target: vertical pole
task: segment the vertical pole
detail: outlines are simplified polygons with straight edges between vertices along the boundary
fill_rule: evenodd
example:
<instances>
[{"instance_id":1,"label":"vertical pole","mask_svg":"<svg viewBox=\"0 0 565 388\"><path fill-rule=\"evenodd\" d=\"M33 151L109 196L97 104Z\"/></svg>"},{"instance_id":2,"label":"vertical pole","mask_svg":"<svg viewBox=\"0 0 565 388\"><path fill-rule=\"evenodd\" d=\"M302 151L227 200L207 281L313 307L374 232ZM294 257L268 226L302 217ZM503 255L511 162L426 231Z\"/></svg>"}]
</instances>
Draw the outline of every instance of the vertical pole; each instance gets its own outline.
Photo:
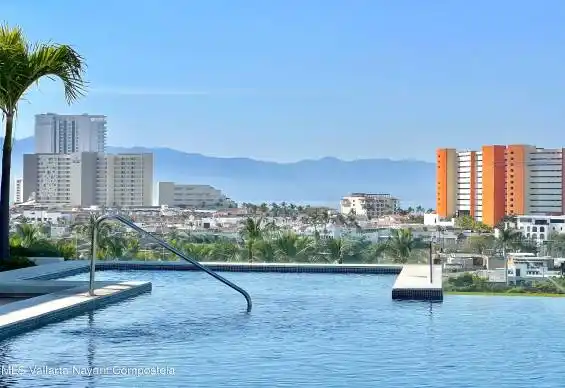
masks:
<instances>
[{"instance_id":1,"label":"vertical pole","mask_svg":"<svg viewBox=\"0 0 565 388\"><path fill-rule=\"evenodd\" d=\"M434 242L430 241L429 259L430 273L430 284L433 284L433 243Z\"/></svg>"},{"instance_id":2,"label":"vertical pole","mask_svg":"<svg viewBox=\"0 0 565 388\"><path fill-rule=\"evenodd\" d=\"M504 268L505 272L504 277L505 284L507 287L509 283L508 272L508 259L506 255L506 250L505 243L503 243L502 253L504 262Z\"/></svg>"},{"instance_id":3,"label":"vertical pole","mask_svg":"<svg viewBox=\"0 0 565 388\"><path fill-rule=\"evenodd\" d=\"M91 239L91 257L90 268L89 291L89 295L94 297L94 291L95 269L95 260L97 253L97 244L98 226L98 222L94 222Z\"/></svg>"}]
</instances>

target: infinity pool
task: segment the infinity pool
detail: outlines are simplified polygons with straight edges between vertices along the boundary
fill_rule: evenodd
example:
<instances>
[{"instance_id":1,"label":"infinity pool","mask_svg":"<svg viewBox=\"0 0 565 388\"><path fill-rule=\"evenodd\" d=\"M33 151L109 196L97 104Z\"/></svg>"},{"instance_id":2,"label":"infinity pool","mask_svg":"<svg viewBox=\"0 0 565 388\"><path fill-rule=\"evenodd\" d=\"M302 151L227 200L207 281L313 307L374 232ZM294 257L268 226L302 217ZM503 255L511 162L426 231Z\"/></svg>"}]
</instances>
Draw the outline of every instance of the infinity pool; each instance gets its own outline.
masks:
<instances>
[{"instance_id":1,"label":"infinity pool","mask_svg":"<svg viewBox=\"0 0 565 388\"><path fill-rule=\"evenodd\" d=\"M544 298L447 296L442 304L391 301L391 290L395 276L308 274L226 273L227 277L247 289L255 300L252 314L245 314L245 301L242 296L202 273L188 272L98 272L99 280L145 280L153 282L153 292L64 322L54 324L0 343L0 386L13 387L329 387L562 387L565 374L565 332L565 299ZM68 279L86 279L86 274Z\"/></svg>"}]
</instances>

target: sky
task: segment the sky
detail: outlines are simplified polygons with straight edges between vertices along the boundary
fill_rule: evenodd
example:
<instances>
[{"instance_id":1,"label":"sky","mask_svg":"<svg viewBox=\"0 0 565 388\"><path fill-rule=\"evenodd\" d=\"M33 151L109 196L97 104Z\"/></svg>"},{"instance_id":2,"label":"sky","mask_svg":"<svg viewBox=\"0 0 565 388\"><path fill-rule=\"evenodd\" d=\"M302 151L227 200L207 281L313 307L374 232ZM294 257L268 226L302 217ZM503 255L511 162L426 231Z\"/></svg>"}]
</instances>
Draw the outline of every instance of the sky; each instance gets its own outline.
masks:
<instances>
[{"instance_id":1,"label":"sky","mask_svg":"<svg viewBox=\"0 0 565 388\"><path fill-rule=\"evenodd\" d=\"M88 94L72 106L66 105L60 84L47 80L39 84L20 105L16 133L19 138L33 135L34 114L48 112L75 114L86 113L108 115L109 145L166 147L213 156L235 156L284 162L333 156L348 160L366 158L434 160L437 147L476 148L483 144L533 144L544 147L565 147L564 131L565 116L565 2L557 0L532 1L396 0L204 0L119 1L97 0L0 0L0 20L23 28L31 41L50 41L72 45L87 59Z\"/></svg>"}]
</instances>

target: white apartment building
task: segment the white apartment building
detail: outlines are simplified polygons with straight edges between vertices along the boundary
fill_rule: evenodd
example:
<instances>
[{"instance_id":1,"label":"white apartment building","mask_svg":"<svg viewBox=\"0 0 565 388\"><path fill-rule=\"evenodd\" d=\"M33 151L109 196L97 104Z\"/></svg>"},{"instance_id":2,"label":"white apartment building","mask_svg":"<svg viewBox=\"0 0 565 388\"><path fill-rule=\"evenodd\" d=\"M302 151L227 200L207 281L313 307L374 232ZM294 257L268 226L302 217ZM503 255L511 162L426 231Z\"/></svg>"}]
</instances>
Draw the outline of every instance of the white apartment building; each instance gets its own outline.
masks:
<instances>
[{"instance_id":1,"label":"white apartment building","mask_svg":"<svg viewBox=\"0 0 565 388\"><path fill-rule=\"evenodd\" d=\"M472 215L475 220L481 222L482 218L482 152L476 152L465 151L457 153L458 172L456 189L457 207L458 214L467 214Z\"/></svg>"},{"instance_id":2,"label":"white apartment building","mask_svg":"<svg viewBox=\"0 0 565 388\"><path fill-rule=\"evenodd\" d=\"M104 153L106 146L106 136L107 132L106 123L106 116L100 115L90 115L86 114L78 115L60 115L52 113L35 115L35 153L46 153L67 154L81 152L97 152Z\"/></svg>"},{"instance_id":3,"label":"white apartment building","mask_svg":"<svg viewBox=\"0 0 565 388\"><path fill-rule=\"evenodd\" d=\"M106 155L107 167L106 165L107 198L106 202L108 206L128 207L145 207L153 205L153 153L147 153L135 154L126 154Z\"/></svg>"},{"instance_id":4,"label":"white apartment building","mask_svg":"<svg viewBox=\"0 0 565 388\"><path fill-rule=\"evenodd\" d=\"M153 159L152 154L130 154L106 155L96 152L84 152L69 154L24 154L23 195L25 199L32 197L38 203L49 206L76 206L80 207L99 206L150 206L152 202L152 191Z\"/></svg>"},{"instance_id":5,"label":"white apartment building","mask_svg":"<svg viewBox=\"0 0 565 388\"><path fill-rule=\"evenodd\" d=\"M235 203L225 196L222 191L209 185L179 184L172 182L159 182L158 187L158 205L167 205L173 207L182 207L198 209L217 209L235 206Z\"/></svg>"},{"instance_id":6,"label":"white apartment building","mask_svg":"<svg viewBox=\"0 0 565 388\"><path fill-rule=\"evenodd\" d=\"M542 242L548 240L551 234L556 233L560 234L565 233L565 215L557 216L529 215L516 217L516 227L526 238Z\"/></svg>"},{"instance_id":7,"label":"white apartment building","mask_svg":"<svg viewBox=\"0 0 565 388\"><path fill-rule=\"evenodd\" d=\"M340 212L344 215L348 215L353 213L358 216L365 216L369 218L377 218L389 215L395 214L399 205L399 200L389 194L352 193L348 196L343 197L340 202Z\"/></svg>"}]
</instances>

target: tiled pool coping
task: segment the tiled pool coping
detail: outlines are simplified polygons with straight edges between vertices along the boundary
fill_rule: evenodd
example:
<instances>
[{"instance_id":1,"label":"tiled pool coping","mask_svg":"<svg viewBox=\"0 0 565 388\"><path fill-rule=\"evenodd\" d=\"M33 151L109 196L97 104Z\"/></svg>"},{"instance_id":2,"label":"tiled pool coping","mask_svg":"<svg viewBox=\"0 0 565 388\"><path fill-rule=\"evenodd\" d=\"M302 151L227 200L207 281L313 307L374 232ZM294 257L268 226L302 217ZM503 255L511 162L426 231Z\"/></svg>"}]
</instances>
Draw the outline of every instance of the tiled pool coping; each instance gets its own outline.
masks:
<instances>
[{"instance_id":1,"label":"tiled pool coping","mask_svg":"<svg viewBox=\"0 0 565 388\"><path fill-rule=\"evenodd\" d=\"M86 261L69 261L65 262L49 264L9 271L0 272L0 292L3 296L18 295L38 295L0 306L0 340L59 321L71 318L107 305L151 291L152 286L150 282L95 282L95 296L88 295L88 282L66 281L59 281L51 280L86 272L89 267Z\"/></svg>"},{"instance_id":2,"label":"tiled pool coping","mask_svg":"<svg viewBox=\"0 0 565 388\"><path fill-rule=\"evenodd\" d=\"M68 319L96 309L111 304L151 291L151 282L122 282L120 283L104 284L96 288L94 297L88 294L88 286L84 285L54 292L47 294L16 302L0 307L0 340L56 322Z\"/></svg>"},{"instance_id":3,"label":"tiled pool coping","mask_svg":"<svg viewBox=\"0 0 565 388\"><path fill-rule=\"evenodd\" d=\"M268 272L291 273L336 273L395 274L399 274L403 267L402 265L376 264L314 264L292 263L237 263L215 262L202 262L202 264L214 271L221 272ZM198 271L199 269L193 265L187 262L171 261L98 261L96 265L97 270L165 270L188 271Z\"/></svg>"}]
</instances>

